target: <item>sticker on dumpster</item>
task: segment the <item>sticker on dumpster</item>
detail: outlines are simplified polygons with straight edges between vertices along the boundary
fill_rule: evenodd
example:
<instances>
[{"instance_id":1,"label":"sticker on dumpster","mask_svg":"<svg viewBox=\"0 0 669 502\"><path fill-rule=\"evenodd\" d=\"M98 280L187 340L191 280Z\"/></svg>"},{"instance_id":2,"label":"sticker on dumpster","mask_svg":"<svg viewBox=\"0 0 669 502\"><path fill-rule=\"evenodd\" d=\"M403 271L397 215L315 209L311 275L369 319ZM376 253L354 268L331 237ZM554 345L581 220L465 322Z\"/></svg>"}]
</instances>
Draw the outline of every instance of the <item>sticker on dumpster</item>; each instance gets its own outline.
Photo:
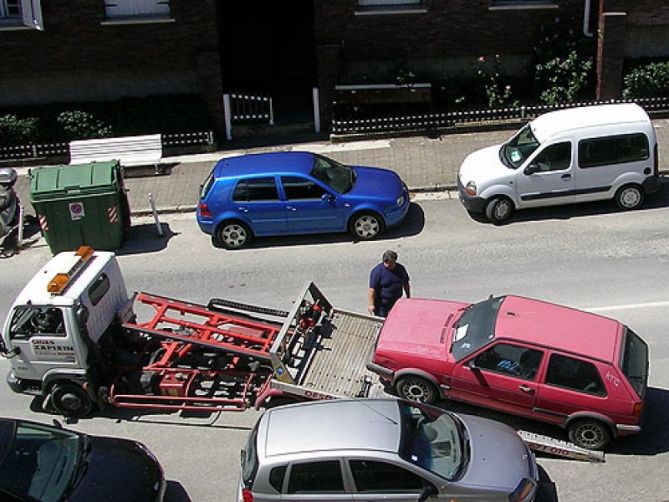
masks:
<instances>
[{"instance_id":1,"label":"sticker on dumpster","mask_svg":"<svg viewBox=\"0 0 669 502\"><path fill-rule=\"evenodd\" d=\"M85 217L85 213L83 203L79 202L73 202L69 204L69 208L71 219L75 221L79 220Z\"/></svg>"}]
</instances>

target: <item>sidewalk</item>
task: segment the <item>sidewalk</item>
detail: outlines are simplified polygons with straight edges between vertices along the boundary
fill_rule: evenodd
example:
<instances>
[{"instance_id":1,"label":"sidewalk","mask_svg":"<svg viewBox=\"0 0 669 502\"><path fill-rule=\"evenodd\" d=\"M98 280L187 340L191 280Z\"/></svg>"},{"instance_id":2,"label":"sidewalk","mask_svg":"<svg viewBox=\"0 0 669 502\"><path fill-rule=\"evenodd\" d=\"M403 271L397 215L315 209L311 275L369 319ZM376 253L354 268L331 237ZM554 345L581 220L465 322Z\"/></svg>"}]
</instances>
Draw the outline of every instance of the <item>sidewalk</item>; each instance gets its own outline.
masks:
<instances>
[{"instance_id":1,"label":"sidewalk","mask_svg":"<svg viewBox=\"0 0 669 502\"><path fill-rule=\"evenodd\" d=\"M199 188L217 160L224 157L262 151L303 150L321 153L346 164L385 167L396 171L407 184L411 191L439 191L455 189L459 166L467 155L477 149L506 141L512 134L514 130L502 130L444 135L434 139L421 136L413 137L332 143L326 141L315 143L302 143L262 148L251 148L165 158L163 163L173 166L167 170L168 174L156 176L152 174L138 176L131 170L127 171L126 186L129 191L129 200L132 213L136 215L150 213L149 193L151 193L159 213L193 211L199 199ZM660 171L669 170L669 119L653 120L656 129L660 155ZM31 214L28 177L21 175L16 185L17 193ZM20 174L26 174L27 170L22 169Z\"/></svg>"}]
</instances>

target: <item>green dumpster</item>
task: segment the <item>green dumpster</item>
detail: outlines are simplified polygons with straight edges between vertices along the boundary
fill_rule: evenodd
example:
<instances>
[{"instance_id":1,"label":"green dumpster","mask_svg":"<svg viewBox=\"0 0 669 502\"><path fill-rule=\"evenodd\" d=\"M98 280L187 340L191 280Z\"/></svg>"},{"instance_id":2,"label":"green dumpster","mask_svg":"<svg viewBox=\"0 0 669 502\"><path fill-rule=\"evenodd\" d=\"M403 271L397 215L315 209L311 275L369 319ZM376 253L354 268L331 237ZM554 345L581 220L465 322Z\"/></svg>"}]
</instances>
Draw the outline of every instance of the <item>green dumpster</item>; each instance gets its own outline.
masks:
<instances>
[{"instance_id":1,"label":"green dumpster","mask_svg":"<svg viewBox=\"0 0 669 502\"><path fill-rule=\"evenodd\" d=\"M89 245L95 249L112 250L120 248L130 228L130 212L120 164L116 161L74 165L65 165L41 168L32 170L30 191L31 201L39 221L43 234L53 253L75 249L81 245Z\"/></svg>"}]
</instances>

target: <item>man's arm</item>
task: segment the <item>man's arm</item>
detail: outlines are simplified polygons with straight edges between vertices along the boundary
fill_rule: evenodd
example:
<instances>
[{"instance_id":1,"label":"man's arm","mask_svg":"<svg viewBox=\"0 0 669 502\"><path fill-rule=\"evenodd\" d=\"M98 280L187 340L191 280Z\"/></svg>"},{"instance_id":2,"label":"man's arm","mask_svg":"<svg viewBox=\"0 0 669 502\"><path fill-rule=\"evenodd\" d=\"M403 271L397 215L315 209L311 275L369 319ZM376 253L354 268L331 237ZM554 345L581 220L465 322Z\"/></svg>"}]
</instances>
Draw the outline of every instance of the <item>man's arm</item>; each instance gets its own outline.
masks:
<instances>
[{"instance_id":1,"label":"man's arm","mask_svg":"<svg viewBox=\"0 0 669 502\"><path fill-rule=\"evenodd\" d=\"M368 290L368 313L373 314L375 310L375 289L370 287Z\"/></svg>"},{"instance_id":2,"label":"man's arm","mask_svg":"<svg viewBox=\"0 0 669 502\"><path fill-rule=\"evenodd\" d=\"M411 296L411 292L410 283L411 282L407 281L403 283L403 288L407 298L410 298Z\"/></svg>"}]
</instances>

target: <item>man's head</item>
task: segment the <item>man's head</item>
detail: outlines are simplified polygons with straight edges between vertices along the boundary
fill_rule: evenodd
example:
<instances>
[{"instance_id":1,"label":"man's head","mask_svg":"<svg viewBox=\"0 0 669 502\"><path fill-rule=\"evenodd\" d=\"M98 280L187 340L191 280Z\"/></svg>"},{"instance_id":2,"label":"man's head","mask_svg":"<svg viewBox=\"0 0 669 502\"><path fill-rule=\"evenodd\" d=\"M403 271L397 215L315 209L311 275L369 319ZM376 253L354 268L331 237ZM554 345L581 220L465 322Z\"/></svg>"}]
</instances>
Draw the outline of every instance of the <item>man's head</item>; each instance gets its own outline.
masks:
<instances>
[{"instance_id":1,"label":"man's head","mask_svg":"<svg viewBox=\"0 0 669 502\"><path fill-rule=\"evenodd\" d=\"M397 261L398 256L396 252L391 250L386 250L383 254L382 258L384 265L388 268L392 270L395 266Z\"/></svg>"}]
</instances>

